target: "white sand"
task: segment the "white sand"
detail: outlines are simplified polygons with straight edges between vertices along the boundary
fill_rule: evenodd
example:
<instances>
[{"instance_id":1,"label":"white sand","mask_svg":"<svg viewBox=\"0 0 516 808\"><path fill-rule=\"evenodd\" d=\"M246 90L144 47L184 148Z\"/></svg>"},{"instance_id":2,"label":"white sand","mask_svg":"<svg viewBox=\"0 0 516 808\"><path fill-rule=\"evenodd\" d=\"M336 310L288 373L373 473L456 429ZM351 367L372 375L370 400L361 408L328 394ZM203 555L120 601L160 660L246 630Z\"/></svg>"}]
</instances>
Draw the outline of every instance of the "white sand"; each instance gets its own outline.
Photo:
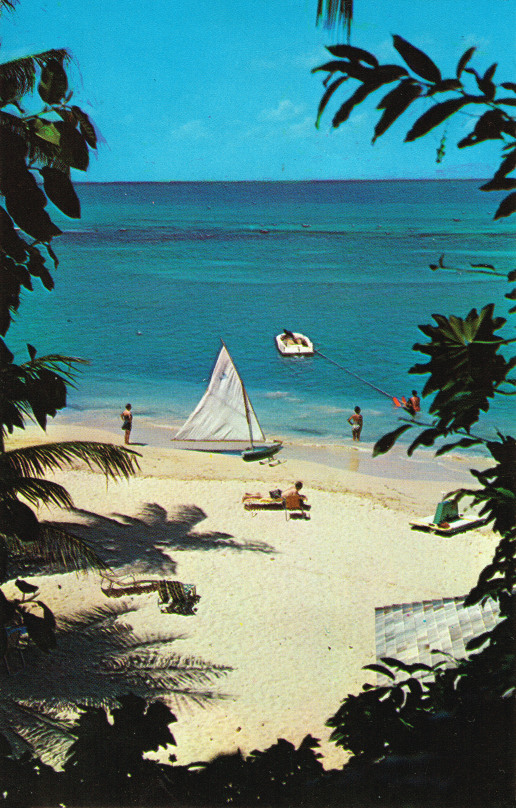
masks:
<instances>
[{"instance_id":1,"label":"white sand","mask_svg":"<svg viewBox=\"0 0 516 808\"><path fill-rule=\"evenodd\" d=\"M174 751L180 763L209 758L220 752L262 750L283 736L297 745L308 732L320 739L326 768L343 764L346 755L328 740L330 732L324 725L348 693L358 693L364 681L375 679L360 668L375 660L374 608L383 605L467 593L494 551L496 539L487 527L447 539L411 530L409 519L432 514L441 494L463 482L471 486L467 461L402 461L400 453L372 461L367 446L319 454L334 466L297 459L303 452L284 448L285 463L275 467L244 463L238 458L139 445L141 472L128 482L107 485L103 476L81 468L54 476L72 493L76 507L108 518L115 514L138 518L146 505L157 503L166 522L144 525L138 535L142 547L166 543L171 566L160 573L196 585L201 598L196 616L162 615L155 594L136 597L140 610L135 616L150 631L165 625L183 636L173 650L234 668L215 688L231 697L207 707L177 712L178 723L172 727L178 745ZM103 600L97 574L41 577L41 598L60 615ZM283 488L300 478L312 507L310 520L287 519L283 511L246 512L241 501L243 493ZM113 439L106 433L51 426L45 440L78 439ZM40 517L88 523L88 517L57 511L42 511ZM376 468L380 477L361 473ZM35 433L23 438L32 443ZM408 479L399 478L401 468Z\"/></svg>"}]
</instances>

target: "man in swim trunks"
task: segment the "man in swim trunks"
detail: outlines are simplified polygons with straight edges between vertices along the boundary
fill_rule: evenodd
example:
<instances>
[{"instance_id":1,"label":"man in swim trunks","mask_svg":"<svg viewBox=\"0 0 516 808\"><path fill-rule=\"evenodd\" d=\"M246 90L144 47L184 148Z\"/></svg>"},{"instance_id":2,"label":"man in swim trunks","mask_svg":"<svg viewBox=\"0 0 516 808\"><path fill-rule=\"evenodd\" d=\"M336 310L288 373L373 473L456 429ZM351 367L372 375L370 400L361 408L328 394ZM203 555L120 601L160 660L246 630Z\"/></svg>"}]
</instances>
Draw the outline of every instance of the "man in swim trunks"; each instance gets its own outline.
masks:
<instances>
[{"instance_id":1,"label":"man in swim trunks","mask_svg":"<svg viewBox=\"0 0 516 808\"><path fill-rule=\"evenodd\" d=\"M131 404L127 403L124 411L121 416L123 422L121 427L125 434L125 444L130 444L130 435L132 427L132 420L133 418L131 408Z\"/></svg>"},{"instance_id":2,"label":"man in swim trunks","mask_svg":"<svg viewBox=\"0 0 516 808\"><path fill-rule=\"evenodd\" d=\"M363 424L363 417L361 413L361 409L358 405L354 408L354 412L348 419L348 423L352 424L352 433L353 441L360 441L360 435L362 430Z\"/></svg>"}]
</instances>

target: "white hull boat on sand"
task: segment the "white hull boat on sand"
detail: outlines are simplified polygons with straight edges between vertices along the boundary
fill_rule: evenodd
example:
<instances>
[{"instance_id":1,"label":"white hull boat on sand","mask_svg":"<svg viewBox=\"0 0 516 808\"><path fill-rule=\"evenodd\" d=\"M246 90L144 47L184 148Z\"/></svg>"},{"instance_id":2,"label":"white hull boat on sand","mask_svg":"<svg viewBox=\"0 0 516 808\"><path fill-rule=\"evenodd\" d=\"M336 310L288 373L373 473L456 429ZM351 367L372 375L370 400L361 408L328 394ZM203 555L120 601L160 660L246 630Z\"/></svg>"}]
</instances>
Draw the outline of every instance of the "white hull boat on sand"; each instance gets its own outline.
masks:
<instances>
[{"instance_id":1,"label":"white hull boat on sand","mask_svg":"<svg viewBox=\"0 0 516 808\"><path fill-rule=\"evenodd\" d=\"M301 333L285 330L280 334L275 337L276 345L280 353L285 356L295 356L299 355L310 356L314 355L314 346L310 339Z\"/></svg>"},{"instance_id":2,"label":"white hull boat on sand","mask_svg":"<svg viewBox=\"0 0 516 808\"><path fill-rule=\"evenodd\" d=\"M224 343L215 364L207 390L197 406L172 440L176 448L208 452L240 454L245 461L259 460L271 458L282 448L282 441L267 441L259 423L243 383Z\"/></svg>"}]
</instances>

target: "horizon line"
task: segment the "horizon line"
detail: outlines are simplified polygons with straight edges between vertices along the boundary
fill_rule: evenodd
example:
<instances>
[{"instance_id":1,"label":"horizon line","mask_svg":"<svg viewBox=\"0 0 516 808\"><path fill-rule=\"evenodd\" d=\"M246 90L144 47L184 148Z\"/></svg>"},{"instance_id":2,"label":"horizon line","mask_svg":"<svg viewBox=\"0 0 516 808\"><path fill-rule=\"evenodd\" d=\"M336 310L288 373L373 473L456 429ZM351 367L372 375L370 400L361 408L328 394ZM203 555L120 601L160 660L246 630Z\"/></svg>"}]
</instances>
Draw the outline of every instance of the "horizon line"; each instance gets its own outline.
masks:
<instances>
[{"instance_id":1,"label":"horizon line","mask_svg":"<svg viewBox=\"0 0 516 808\"><path fill-rule=\"evenodd\" d=\"M80 180L74 178L73 183L77 185L82 184L168 184L223 183L227 184L250 183L312 183L373 182L486 182L489 177L473 177L469 178L459 177L445 177L441 178L431 177L417 177L401 178L352 178L330 179L243 179L236 180L224 179L208 180L204 179L188 180Z\"/></svg>"}]
</instances>

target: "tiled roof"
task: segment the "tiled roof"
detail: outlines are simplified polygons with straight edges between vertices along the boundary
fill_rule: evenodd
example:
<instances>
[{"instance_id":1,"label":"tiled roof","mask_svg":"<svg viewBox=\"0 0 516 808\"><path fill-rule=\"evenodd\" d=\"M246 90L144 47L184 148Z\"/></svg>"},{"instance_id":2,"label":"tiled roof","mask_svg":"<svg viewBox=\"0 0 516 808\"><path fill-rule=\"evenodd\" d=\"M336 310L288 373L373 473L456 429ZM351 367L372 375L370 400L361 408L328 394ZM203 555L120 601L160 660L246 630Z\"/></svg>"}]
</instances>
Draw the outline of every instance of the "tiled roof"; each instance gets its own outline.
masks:
<instances>
[{"instance_id":1,"label":"tiled roof","mask_svg":"<svg viewBox=\"0 0 516 808\"><path fill-rule=\"evenodd\" d=\"M419 602L396 604L375 608L376 657L379 663L382 657L394 657L407 664L420 663L431 665L448 658L444 655L431 653L432 649L439 649L458 659L465 656L466 652L465 646L469 640L493 628L499 619L499 610L497 602L489 601L484 605L464 606L464 596L452 598L441 598ZM390 680L378 674L378 684L385 684Z\"/></svg>"}]
</instances>

